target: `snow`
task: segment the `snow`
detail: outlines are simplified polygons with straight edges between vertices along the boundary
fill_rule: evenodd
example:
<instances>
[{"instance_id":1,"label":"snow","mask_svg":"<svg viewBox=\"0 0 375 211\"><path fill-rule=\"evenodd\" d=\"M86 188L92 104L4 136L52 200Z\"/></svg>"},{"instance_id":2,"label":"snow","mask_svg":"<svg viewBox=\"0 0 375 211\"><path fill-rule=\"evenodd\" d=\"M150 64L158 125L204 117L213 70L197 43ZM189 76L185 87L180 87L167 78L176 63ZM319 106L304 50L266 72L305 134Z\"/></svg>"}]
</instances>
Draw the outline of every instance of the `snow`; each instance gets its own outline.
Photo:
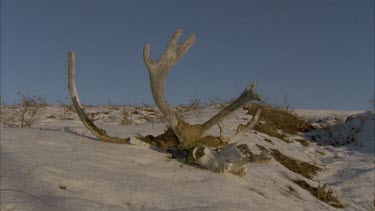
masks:
<instances>
[{"instance_id":1,"label":"snow","mask_svg":"<svg viewBox=\"0 0 375 211\"><path fill-rule=\"evenodd\" d=\"M140 135L158 135L166 129L166 123L161 119L158 111L153 112L147 111L143 108L128 108L130 114L136 109L140 114L131 114L133 125L120 125L121 110L115 110L109 107L97 107L89 108L90 112L105 112L97 115L95 123L112 135L123 137L132 137L131 141L134 145L121 145L98 142L75 116L73 120L61 120L60 116L62 112L61 107L48 107L47 112L42 120L31 128L1 128L1 210L68 210L335 210L337 209L319 200L290 180L302 179L316 186L326 183L339 197L346 207L342 210L372 210L374 201L375 162L374 153L374 112L348 111L327 111L297 110L296 113L317 122L328 117L339 117L343 120L352 115L347 121L331 127L345 131L354 131L346 135L354 138L356 145L325 146L314 144L304 148L298 141L288 144L266 134L251 132L240 140L240 143L246 143L255 154L260 152L256 144L269 148L278 150L289 157L321 166L324 170L311 180L305 178L289 170L273 159L267 164L249 163L247 176L239 177L229 174L220 175L198 167L184 164L171 158L170 154L151 148L134 138ZM221 123L225 136L233 134L238 124L243 123L252 118L240 109ZM213 107L195 111L186 112L183 116L189 123L200 123L219 112ZM140 121L141 116L152 115L153 121ZM328 133L316 131L312 135L324 137ZM215 126L209 132L218 135L219 129ZM110 122L109 116L115 116L115 122ZM58 118L45 118L53 114ZM264 138L270 139L272 143L265 142Z\"/></svg>"}]
</instances>

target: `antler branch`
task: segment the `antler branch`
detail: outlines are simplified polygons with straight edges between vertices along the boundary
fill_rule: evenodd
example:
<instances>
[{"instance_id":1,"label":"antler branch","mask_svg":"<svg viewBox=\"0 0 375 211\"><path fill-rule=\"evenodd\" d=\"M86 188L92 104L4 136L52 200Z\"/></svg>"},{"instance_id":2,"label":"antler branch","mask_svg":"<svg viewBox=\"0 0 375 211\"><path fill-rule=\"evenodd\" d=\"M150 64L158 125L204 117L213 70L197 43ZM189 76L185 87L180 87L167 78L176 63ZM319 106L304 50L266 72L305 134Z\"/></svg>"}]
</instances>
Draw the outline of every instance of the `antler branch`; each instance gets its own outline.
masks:
<instances>
[{"instance_id":1,"label":"antler branch","mask_svg":"<svg viewBox=\"0 0 375 211\"><path fill-rule=\"evenodd\" d=\"M240 130L239 130L233 135L229 137L229 143L232 143L237 141L253 128L256 124L261 113L261 109L259 107L256 112L254 116L252 117L251 121Z\"/></svg>"},{"instance_id":2,"label":"antler branch","mask_svg":"<svg viewBox=\"0 0 375 211\"><path fill-rule=\"evenodd\" d=\"M164 82L168 74L177 62L189 49L195 41L195 34L190 35L188 39L184 43L180 44L178 40L183 30L178 29L172 36L168 45L166 49L162 55L157 61L153 61L150 56L150 45L145 45L143 53L145 63L149 72L151 89L152 93L155 103L165 117L169 125L179 139L182 144L184 141L181 135L176 128L180 120L176 116L169 106L165 98L164 93Z\"/></svg>"},{"instance_id":3,"label":"antler branch","mask_svg":"<svg viewBox=\"0 0 375 211\"><path fill-rule=\"evenodd\" d=\"M108 136L106 131L99 128L90 120L83 109L83 108L80 102L76 87L75 80L75 53L73 52L69 52L68 55L68 86L71 98L75 109L79 117L88 130L93 134L100 140L104 142L116 143L121 144L125 144L129 143L130 138L121 138Z\"/></svg>"},{"instance_id":4,"label":"antler branch","mask_svg":"<svg viewBox=\"0 0 375 211\"><path fill-rule=\"evenodd\" d=\"M229 105L216 115L207 121L202 125L202 132L206 132L208 130L213 126L217 124L221 121L227 116L234 111L239 108L246 103L250 101L255 100L259 101L262 99L261 98L255 91L256 82L254 82L250 85L249 85L237 99Z\"/></svg>"}]
</instances>

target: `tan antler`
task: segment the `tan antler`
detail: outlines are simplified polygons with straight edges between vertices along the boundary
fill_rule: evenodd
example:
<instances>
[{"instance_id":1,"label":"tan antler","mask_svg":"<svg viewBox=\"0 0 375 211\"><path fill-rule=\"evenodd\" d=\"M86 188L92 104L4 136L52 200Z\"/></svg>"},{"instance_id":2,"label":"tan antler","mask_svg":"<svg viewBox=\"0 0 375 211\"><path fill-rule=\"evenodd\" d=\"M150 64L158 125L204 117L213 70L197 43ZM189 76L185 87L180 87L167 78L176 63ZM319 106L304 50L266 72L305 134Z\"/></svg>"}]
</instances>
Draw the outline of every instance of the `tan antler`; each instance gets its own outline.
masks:
<instances>
[{"instance_id":1,"label":"tan antler","mask_svg":"<svg viewBox=\"0 0 375 211\"><path fill-rule=\"evenodd\" d=\"M178 118L169 106L164 96L164 82L168 74L177 62L189 49L193 44L195 40L195 36L192 33L186 41L181 44L177 41L183 31L179 29L172 36L166 49L162 55L157 61L153 61L150 57L150 45L146 45L143 52L144 60L150 75L150 83L153 97L156 104L165 117L170 127L178 138L179 142L185 146L189 143L202 139L205 132L221 121L228 115L249 101L256 100L260 101L260 96L255 91L256 82L254 82L246 88L242 94L237 99L216 115L202 125L190 125ZM223 144L223 139L213 139L217 141L217 145ZM257 117L253 120L256 124ZM237 134L236 138L240 136Z\"/></svg>"},{"instance_id":2,"label":"tan antler","mask_svg":"<svg viewBox=\"0 0 375 211\"><path fill-rule=\"evenodd\" d=\"M80 102L78 94L76 89L75 78L75 53L73 52L69 52L68 55L68 86L73 105L79 117L88 130L93 134L100 140L104 142L116 143L121 144L125 144L129 143L130 138L121 138L108 136L106 131L99 128L90 120L83 109L83 108Z\"/></svg>"},{"instance_id":3,"label":"tan antler","mask_svg":"<svg viewBox=\"0 0 375 211\"><path fill-rule=\"evenodd\" d=\"M240 130L239 130L233 135L229 137L229 142L235 142L237 141L253 128L256 124L261 113L261 109L259 107L256 112L253 116L250 122L246 125Z\"/></svg>"},{"instance_id":4,"label":"tan antler","mask_svg":"<svg viewBox=\"0 0 375 211\"><path fill-rule=\"evenodd\" d=\"M165 117L169 125L179 139L180 143L184 143L184 138L178 130L177 127L180 121L175 114L170 108L164 96L164 82L168 74L177 62L189 49L195 41L195 34L190 35L188 39L184 43L180 44L178 40L183 30L179 29L172 36L168 45L166 49L162 55L157 61L153 61L150 57L149 50L150 52L150 45L145 45L143 53L145 63L149 72L151 89L152 93L155 103Z\"/></svg>"},{"instance_id":5,"label":"tan antler","mask_svg":"<svg viewBox=\"0 0 375 211\"><path fill-rule=\"evenodd\" d=\"M248 86L238 98L220 112L216 115L207 121L202 125L202 131L203 133L210 129L213 126L219 123L220 122L227 116L231 113L239 108L243 105L250 101L255 100L260 102L261 98L255 91L256 82L253 82L252 84Z\"/></svg>"}]
</instances>

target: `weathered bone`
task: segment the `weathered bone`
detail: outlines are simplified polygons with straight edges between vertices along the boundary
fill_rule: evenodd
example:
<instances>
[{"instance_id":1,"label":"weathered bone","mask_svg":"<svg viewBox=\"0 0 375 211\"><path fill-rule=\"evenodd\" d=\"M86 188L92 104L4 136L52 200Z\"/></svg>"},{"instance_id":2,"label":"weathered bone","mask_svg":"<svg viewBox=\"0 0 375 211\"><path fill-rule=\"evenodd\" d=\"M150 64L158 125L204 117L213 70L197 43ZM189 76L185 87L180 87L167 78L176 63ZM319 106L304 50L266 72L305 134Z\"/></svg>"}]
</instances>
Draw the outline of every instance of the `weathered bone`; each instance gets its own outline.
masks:
<instances>
[{"instance_id":1,"label":"weathered bone","mask_svg":"<svg viewBox=\"0 0 375 211\"><path fill-rule=\"evenodd\" d=\"M195 37L193 33L184 43L180 44L178 40L183 30L178 29L172 36L166 49L157 61L153 61L150 57L150 45L146 45L143 52L144 60L149 72L151 89L155 103L163 114L167 121L169 126L177 137L179 141L186 149L190 149L194 148L192 152L194 162L212 171L223 173L227 172L241 176L245 175L247 170L246 163L251 162L261 162L269 160L268 155L262 152L260 155L253 154L247 146L237 145L237 142L229 144L223 149L218 151L202 146L194 147L198 144L185 143L185 139L189 142L198 140L203 137L203 133L210 129L213 126L219 123L228 115L249 101L256 100L260 101L260 97L255 91L256 82L254 82L246 88L244 92L232 103L212 118L202 125L190 125L178 118L178 117L169 106L164 95L164 82L168 74L177 62L189 49L195 41ZM96 127L88 118L81 105L76 88L74 75L75 73L75 56L73 52L69 53L68 77L69 89L73 104L79 117L86 127L97 137L102 141L116 143L128 143L130 138L124 139L108 136L105 131ZM231 143L237 140L254 127L260 114L260 108L248 124L234 135L228 138L217 137L219 141L212 146L218 146L224 143L226 144L228 139Z\"/></svg>"},{"instance_id":2,"label":"weathered bone","mask_svg":"<svg viewBox=\"0 0 375 211\"><path fill-rule=\"evenodd\" d=\"M262 154L257 155L251 152L247 145L243 144L239 145L236 141L235 143L228 144L225 148L218 152L211 149L203 146L199 146L194 149L192 153L194 159L196 164L202 166L211 171L216 172L223 174L227 172L233 174L243 177L247 172L247 168L246 164L251 162L258 163L262 163L270 161L269 155L265 152L260 153Z\"/></svg>"},{"instance_id":3,"label":"weathered bone","mask_svg":"<svg viewBox=\"0 0 375 211\"><path fill-rule=\"evenodd\" d=\"M207 121L202 125L202 131L203 133L210 129L213 126L220 122L227 116L231 113L239 108L243 105L250 101L255 100L260 102L261 98L255 91L256 82L253 82L252 84L248 86L238 98L220 112L216 115Z\"/></svg>"},{"instance_id":4,"label":"weathered bone","mask_svg":"<svg viewBox=\"0 0 375 211\"><path fill-rule=\"evenodd\" d=\"M178 118L169 106L164 96L164 82L169 72L176 63L188 50L193 44L195 40L195 36L190 34L189 38L182 44L177 43L182 32L179 28L173 35L166 49L161 57L157 61L153 61L150 57L150 45L146 45L143 52L144 60L150 75L150 84L152 93L155 103L164 115L169 125L178 138L180 143L184 143L187 136L186 130L193 130L195 131L189 134L195 134L191 138L202 137L205 132L213 126L217 124L221 121L228 115L246 103L252 100L260 100L260 96L255 91L256 82L254 82L246 88L242 94L237 99L216 115L202 125L189 125Z\"/></svg>"},{"instance_id":5,"label":"weathered bone","mask_svg":"<svg viewBox=\"0 0 375 211\"><path fill-rule=\"evenodd\" d=\"M106 131L99 128L90 120L83 109L83 108L80 102L78 94L76 89L75 78L75 53L73 52L69 52L68 55L68 86L71 98L75 109L79 117L88 130L93 134L100 140L104 142L116 143L121 144L128 144L130 139L128 138L121 138L108 136Z\"/></svg>"},{"instance_id":6,"label":"weathered bone","mask_svg":"<svg viewBox=\"0 0 375 211\"><path fill-rule=\"evenodd\" d=\"M233 135L229 137L229 143L232 143L237 141L253 128L256 124L261 113L261 109L259 107L256 112L254 116L252 117L251 121L240 130L239 130Z\"/></svg>"},{"instance_id":7,"label":"weathered bone","mask_svg":"<svg viewBox=\"0 0 375 211\"><path fill-rule=\"evenodd\" d=\"M163 114L167 121L169 125L176 135L181 143L183 143L184 139L176 128L180 121L173 111L172 111L167 102L164 96L164 82L168 74L177 62L189 49L195 41L195 34L190 35L188 39L183 43L179 44L178 40L183 30L179 29L172 36L168 45L166 49L162 55L157 61L153 61L150 57L149 50L150 52L150 45L145 45L143 53L145 63L149 72L151 89L152 93L155 103L160 110Z\"/></svg>"}]
</instances>

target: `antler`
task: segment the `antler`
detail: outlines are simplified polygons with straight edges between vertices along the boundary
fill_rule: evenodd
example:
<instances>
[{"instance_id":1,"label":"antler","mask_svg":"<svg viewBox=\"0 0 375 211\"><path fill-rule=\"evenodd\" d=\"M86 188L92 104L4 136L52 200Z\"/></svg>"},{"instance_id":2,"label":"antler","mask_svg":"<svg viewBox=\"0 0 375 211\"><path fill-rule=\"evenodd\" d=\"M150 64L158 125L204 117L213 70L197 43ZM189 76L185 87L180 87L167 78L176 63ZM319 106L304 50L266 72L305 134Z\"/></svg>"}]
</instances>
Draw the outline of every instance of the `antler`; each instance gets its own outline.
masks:
<instances>
[{"instance_id":1,"label":"antler","mask_svg":"<svg viewBox=\"0 0 375 211\"><path fill-rule=\"evenodd\" d=\"M237 141L253 128L256 124L261 113L261 109L259 107L256 112L254 116L252 117L251 121L240 130L239 130L233 135L229 137L229 142L232 143Z\"/></svg>"},{"instance_id":2,"label":"antler","mask_svg":"<svg viewBox=\"0 0 375 211\"><path fill-rule=\"evenodd\" d=\"M190 35L188 39L184 43L180 44L178 40L183 30L179 29L172 36L168 45L166 49L160 58L156 62L151 59L149 53L150 49L150 45L145 45L143 53L145 63L149 72L151 89L152 93L155 103L165 117L169 125L179 139L180 143L184 143L184 138L178 130L177 128L178 124L182 122L175 114L170 108L164 96L164 82L168 74L177 62L189 49L195 41L195 34Z\"/></svg>"},{"instance_id":3,"label":"antler","mask_svg":"<svg viewBox=\"0 0 375 211\"><path fill-rule=\"evenodd\" d=\"M75 109L79 117L88 130L93 134L100 140L104 142L117 143L121 144L125 144L129 143L130 138L121 138L108 136L106 131L99 128L90 120L84 111L79 99L79 97L76 89L75 78L75 53L73 52L69 52L68 55L68 86L71 98Z\"/></svg>"},{"instance_id":4,"label":"antler","mask_svg":"<svg viewBox=\"0 0 375 211\"><path fill-rule=\"evenodd\" d=\"M213 126L217 124L221 121L228 115L239 108L243 105L250 101L255 100L260 101L261 97L255 92L256 81L255 81L245 89L241 95L234 101L220 112L216 115L207 121L202 125L202 131L203 133L210 129Z\"/></svg>"},{"instance_id":5,"label":"antler","mask_svg":"<svg viewBox=\"0 0 375 211\"><path fill-rule=\"evenodd\" d=\"M193 142L203 137L203 134L213 126L217 124L228 115L246 103L252 100L256 100L260 101L260 96L255 91L256 82L254 82L246 88L242 94L232 103L212 118L202 125L190 125L178 118L169 106L164 96L164 82L168 74L177 62L189 49L195 41L195 37L194 34L190 35L188 39L180 45L178 39L183 31L179 28L172 36L166 49L162 55L157 61L153 61L150 57L149 53L150 49L150 45L146 45L143 52L144 60L150 75L150 82L152 94L157 107L161 110L167 121L170 128L171 128L178 138L180 143Z\"/></svg>"}]
</instances>

